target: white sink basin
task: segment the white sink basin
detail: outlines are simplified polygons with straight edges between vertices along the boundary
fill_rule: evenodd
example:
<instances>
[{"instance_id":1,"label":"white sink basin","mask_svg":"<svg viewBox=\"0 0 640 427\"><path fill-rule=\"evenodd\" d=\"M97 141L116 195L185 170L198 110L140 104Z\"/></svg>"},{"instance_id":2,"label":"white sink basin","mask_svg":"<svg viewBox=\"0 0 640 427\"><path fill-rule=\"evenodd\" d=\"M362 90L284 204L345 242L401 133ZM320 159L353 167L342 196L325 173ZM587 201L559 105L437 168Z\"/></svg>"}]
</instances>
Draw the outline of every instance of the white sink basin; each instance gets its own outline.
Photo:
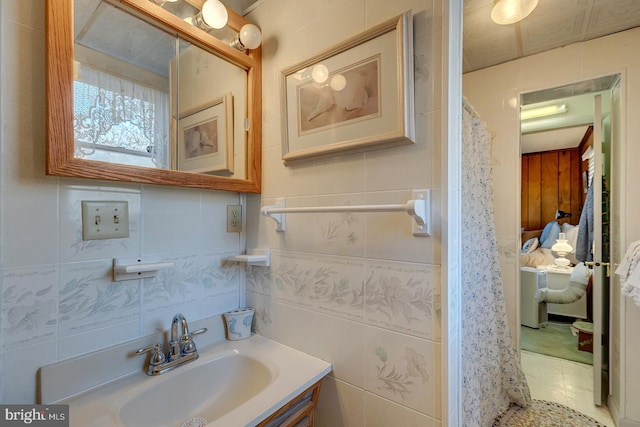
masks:
<instances>
[{"instance_id":1,"label":"white sink basin","mask_svg":"<svg viewBox=\"0 0 640 427\"><path fill-rule=\"evenodd\" d=\"M210 420L216 419L245 402L267 387L271 381L271 373L267 366L251 357L234 352L216 359L210 360L194 369L185 370L170 378L166 377L165 384L155 386L143 391L128 393L127 402L121 407L120 417L124 426L142 426L179 425L195 414Z\"/></svg>"},{"instance_id":2,"label":"white sink basin","mask_svg":"<svg viewBox=\"0 0 640 427\"><path fill-rule=\"evenodd\" d=\"M64 402L70 405L70 426L95 427L120 426L129 427L181 426L185 422L196 417L204 417L208 422L207 426L253 426L263 420L300 393L331 371L331 364L261 337L254 336L246 340L221 343L200 352L200 358L162 375L150 377L141 372L104 387Z\"/></svg>"}]
</instances>

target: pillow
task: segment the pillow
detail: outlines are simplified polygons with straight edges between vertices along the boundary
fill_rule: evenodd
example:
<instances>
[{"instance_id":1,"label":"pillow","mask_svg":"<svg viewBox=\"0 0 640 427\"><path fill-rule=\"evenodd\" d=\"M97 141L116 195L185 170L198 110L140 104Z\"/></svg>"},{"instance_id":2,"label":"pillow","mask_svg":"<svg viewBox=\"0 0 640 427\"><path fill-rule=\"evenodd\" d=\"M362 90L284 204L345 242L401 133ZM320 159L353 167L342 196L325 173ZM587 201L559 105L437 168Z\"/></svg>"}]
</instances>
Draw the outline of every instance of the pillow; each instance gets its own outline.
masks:
<instances>
[{"instance_id":1,"label":"pillow","mask_svg":"<svg viewBox=\"0 0 640 427\"><path fill-rule=\"evenodd\" d=\"M573 249L571 253L567 254L566 257L571 263L575 265L579 263L579 262L575 256L578 235L579 225L573 225L566 223L562 225L562 230L565 235L568 244L572 246Z\"/></svg>"},{"instance_id":2,"label":"pillow","mask_svg":"<svg viewBox=\"0 0 640 427\"><path fill-rule=\"evenodd\" d=\"M543 229L543 230L540 236L540 241L543 242L547 239L551 230L551 229L555 227L553 226L558 224L557 221L552 221L548 223L547 223Z\"/></svg>"},{"instance_id":3,"label":"pillow","mask_svg":"<svg viewBox=\"0 0 640 427\"><path fill-rule=\"evenodd\" d=\"M572 253L575 253L577 242L579 226L577 225L572 225L568 223L564 223L566 224L562 224L562 232L565 233L565 237L568 244L572 246L573 250Z\"/></svg>"},{"instance_id":4,"label":"pillow","mask_svg":"<svg viewBox=\"0 0 640 427\"><path fill-rule=\"evenodd\" d=\"M521 253L530 253L534 251L538 246L539 245L539 241L537 237L534 237L529 239L523 244L522 248Z\"/></svg>"},{"instance_id":5,"label":"pillow","mask_svg":"<svg viewBox=\"0 0 640 427\"><path fill-rule=\"evenodd\" d=\"M558 238L561 231L561 226L555 221L548 224L543 231L540 241L542 242L540 246L543 248L551 248L555 243ZM548 228L548 231L545 238L545 232Z\"/></svg>"}]
</instances>

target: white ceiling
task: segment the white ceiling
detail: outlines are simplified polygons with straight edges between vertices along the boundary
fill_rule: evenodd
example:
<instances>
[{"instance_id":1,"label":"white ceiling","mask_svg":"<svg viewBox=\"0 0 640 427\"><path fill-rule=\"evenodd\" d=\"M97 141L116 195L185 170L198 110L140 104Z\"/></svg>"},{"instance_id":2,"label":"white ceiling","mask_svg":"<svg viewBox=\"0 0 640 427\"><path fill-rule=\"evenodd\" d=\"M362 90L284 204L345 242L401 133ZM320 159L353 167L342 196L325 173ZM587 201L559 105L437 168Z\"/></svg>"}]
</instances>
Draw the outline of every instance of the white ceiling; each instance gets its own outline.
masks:
<instances>
[{"instance_id":1,"label":"white ceiling","mask_svg":"<svg viewBox=\"0 0 640 427\"><path fill-rule=\"evenodd\" d=\"M521 137L522 154L572 148L577 147L582 140L589 126L574 127L554 130L533 134L523 134Z\"/></svg>"},{"instance_id":2,"label":"white ceiling","mask_svg":"<svg viewBox=\"0 0 640 427\"><path fill-rule=\"evenodd\" d=\"M588 40L640 26L640 0L540 0L538 6L529 16L519 23L505 26L497 25L491 21L490 14L494 0L464 0L463 35L463 73L470 72L526 56L578 42Z\"/></svg>"},{"instance_id":3,"label":"white ceiling","mask_svg":"<svg viewBox=\"0 0 640 427\"><path fill-rule=\"evenodd\" d=\"M538 6L527 18L516 24L504 26L492 23L490 15L494 0L464 0L463 33L463 73L471 72L534 54L611 34L640 26L640 0L539 0ZM546 120L538 120L535 129L525 127L532 124L523 122L521 143L523 153L577 147L587 129L590 121L578 105L569 105L569 113ZM579 102L586 108L592 109L594 92L612 87L610 81L594 81L552 89L527 95L521 104L547 104L554 100L575 104ZM590 92L591 97L583 95Z\"/></svg>"}]
</instances>

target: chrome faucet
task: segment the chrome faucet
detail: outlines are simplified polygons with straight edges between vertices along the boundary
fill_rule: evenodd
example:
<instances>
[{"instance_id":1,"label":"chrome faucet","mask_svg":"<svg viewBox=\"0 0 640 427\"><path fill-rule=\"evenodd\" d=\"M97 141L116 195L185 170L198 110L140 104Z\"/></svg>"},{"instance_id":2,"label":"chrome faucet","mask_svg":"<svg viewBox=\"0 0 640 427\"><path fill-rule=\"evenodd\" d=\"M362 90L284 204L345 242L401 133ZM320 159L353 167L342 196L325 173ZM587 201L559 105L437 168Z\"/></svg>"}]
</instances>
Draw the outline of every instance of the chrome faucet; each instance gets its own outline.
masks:
<instances>
[{"instance_id":1,"label":"chrome faucet","mask_svg":"<svg viewBox=\"0 0 640 427\"><path fill-rule=\"evenodd\" d=\"M136 354L143 354L148 352L152 352L147 371L147 375L158 375L169 371L181 365L195 360L199 357L193 337L207 332L207 328L203 328L190 333L186 319L181 313L177 313L172 320L169 344L169 352L165 355L162 344L156 344L152 346L141 348L136 351ZM179 336L178 332L179 325L181 329Z\"/></svg>"}]
</instances>

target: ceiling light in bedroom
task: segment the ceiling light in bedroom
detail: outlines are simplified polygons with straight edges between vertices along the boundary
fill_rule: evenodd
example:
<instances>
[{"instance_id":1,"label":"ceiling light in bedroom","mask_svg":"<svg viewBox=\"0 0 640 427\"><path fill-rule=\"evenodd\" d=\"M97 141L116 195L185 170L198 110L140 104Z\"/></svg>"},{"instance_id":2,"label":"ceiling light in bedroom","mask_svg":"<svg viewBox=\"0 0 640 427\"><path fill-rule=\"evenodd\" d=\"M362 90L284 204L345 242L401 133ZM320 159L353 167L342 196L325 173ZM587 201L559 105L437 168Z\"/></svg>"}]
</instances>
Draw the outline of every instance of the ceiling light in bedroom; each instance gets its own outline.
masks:
<instances>
[{"instance_id":1,"label":"ceiling light in bedroom","mask_svg":"<svg viewBox=\"0 0 640 427\"><path fill-rule=\"evenodd\" d=\"M536 7L538 3L538 0L496 0L491 12L491 18L496 24L503 25L513 24L522 20L528 16Z\"/></svg>"},{"instance_id":2,"label":"ceiling light in bedroom","mask_svg":"<svg viewBox=\"0 0 640 427\"><path fill-rule=\"evenodd\" d=\"M552 251L557 253L558 257L557 256L554 262L558 267L565 268L569 266L570 262L565 256L573 251L573 247L567 243L565 233L560 233L558 238L555 243L551 248Z\"/></svg>"},{"instance_id":3,"label":"ceiling light in bedroom","mask_svg":"<svg viewBox=\"0 0 640 427\"><path fill-rule=\"evenodd\" d=\"M538 118L551 116L559 114L565 114L568 110L566 104L556 104L536 108L526 109L521 110L521 120L523 121Z\"/></svg>"}]
</instances>

